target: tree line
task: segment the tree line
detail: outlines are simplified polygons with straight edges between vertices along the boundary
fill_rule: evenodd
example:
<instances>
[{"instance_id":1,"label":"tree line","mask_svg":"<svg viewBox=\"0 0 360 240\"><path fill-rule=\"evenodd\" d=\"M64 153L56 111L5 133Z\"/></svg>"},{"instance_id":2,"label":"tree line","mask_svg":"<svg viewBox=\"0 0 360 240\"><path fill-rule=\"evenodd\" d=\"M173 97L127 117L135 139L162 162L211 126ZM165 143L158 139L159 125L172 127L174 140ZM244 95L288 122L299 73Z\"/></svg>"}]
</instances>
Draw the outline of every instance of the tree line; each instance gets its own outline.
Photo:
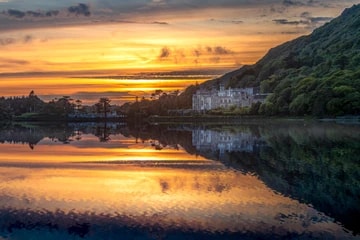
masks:
<instances>
[{"instance_id":1,"label":"tree line","mask_svg":"<svg viewBox=\"0 0 360 240\"><path fill-rule=\"evenodd\" d=\"M84 105L80 99L74 99L69 96L65 96L53 99L48 102L44 101L37 96L34 91L31 91L28 96L14 97L0 97L0 121L22 119L55 120L66 119L70 114L81 113L92 113L101 115L103 118L107 118L108 113L112 110L116 111L120 111L118 106L112 105L110 104L111 100L105 97L99 99L98 102L93 105Z\"/></svg>"},{"instance_id":2,"label":"tree line","mask_svg":"<svg viewBox=\"0 0 360 240\"><path fill-rule=\"evenodd\" d=\"M178 90L170 92L165 92L159 89L154 91L149 98L144 97L140 98L137 97L135 102L127 103L123 104L120 108L122 112L126 113L127 117L131 119L138 117L147 117L153 115L175 115L182 110L187 110L192 108L192 97L196 92L199 88L198 84L187 87L182 93Z\"/></svg>"}]
</instances>

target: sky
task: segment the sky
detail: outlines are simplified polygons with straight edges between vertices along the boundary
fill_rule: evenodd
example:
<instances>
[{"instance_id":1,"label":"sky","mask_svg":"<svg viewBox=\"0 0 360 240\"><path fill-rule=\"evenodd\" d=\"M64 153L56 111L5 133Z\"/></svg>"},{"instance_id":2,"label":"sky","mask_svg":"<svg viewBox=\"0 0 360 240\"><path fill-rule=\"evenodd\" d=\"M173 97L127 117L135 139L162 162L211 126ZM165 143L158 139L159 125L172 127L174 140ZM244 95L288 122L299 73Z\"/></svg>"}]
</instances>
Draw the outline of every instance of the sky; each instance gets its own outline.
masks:
<instances>
[{"instance_id":1,"label":"sky","mask_svg":"<svg viewBox=\"0 0 360 240\"><path fill-rule=\"evenodd\" d=\"M48 0L0 0L0 96L25 95L32 90L47 99L65 94L71 94L91 99L107 94L120 100L161 88L167 90L182 89L195 81L203 81L246 64L252 64L259 60L271 48L300 36L309 34L315 29L341 14L344 9L360 2L352 0L221 0L134 0L130 1L120 0L64 0L60 1ZM179 76L175 82L173 75Z\"/></svg>"}]
</instances>

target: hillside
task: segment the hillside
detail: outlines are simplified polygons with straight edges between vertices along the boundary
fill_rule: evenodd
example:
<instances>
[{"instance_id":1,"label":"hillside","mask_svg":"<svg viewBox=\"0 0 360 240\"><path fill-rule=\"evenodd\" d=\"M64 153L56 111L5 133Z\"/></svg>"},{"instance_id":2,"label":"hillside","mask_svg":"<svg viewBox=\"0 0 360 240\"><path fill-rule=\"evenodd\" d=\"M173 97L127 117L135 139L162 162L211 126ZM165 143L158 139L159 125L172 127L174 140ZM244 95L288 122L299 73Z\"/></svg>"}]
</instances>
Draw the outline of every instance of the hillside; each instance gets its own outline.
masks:
<instances>
[{"instance_id":1,"label":"hillside","mask_svg":"<svg viewBox=\"0 0 360 240\"><path fill-rule=\"evenodd\" d=\"M192 95L199 89L207 89L218 88L221 83L228 88L259 87L263 93L272 93L260 107L258 103L253 105L250 110L237 109L233 114L285 115L302 116L307 115L321 117L325 116L360 115L360 4L347 9L337 18L317 29L310 35L301 37L278 46L272 49L261 59L253 65L244 66L219 78L194 86L190 86L180 95L171 93L158 95L154 100L143 99L139 102L124 104L121 109L130 116L168 115L174 109L190 109L192 105ZM228 110L220 110L215 114L227 114Z\"/></svg>"},{"instance_id":2,"label":"hillside","mask_svg":"<svg viewBox=\"0 0 360 240\"><path fill-rule=\"evenodd\" d=\"M199 87L204 88L217 87L221 83L228 87L261 87L261 91L265 93L273 93L260 108L260 113L270 115L309 115L322 116L326 115L333 116L351 114L360 114L360 5L356 5L346 10L337 18L317 29L310 35L301 37L273 48L260 60L256 64L243 67L216 79L204 83Z\"/></svg>"}]
</instances>

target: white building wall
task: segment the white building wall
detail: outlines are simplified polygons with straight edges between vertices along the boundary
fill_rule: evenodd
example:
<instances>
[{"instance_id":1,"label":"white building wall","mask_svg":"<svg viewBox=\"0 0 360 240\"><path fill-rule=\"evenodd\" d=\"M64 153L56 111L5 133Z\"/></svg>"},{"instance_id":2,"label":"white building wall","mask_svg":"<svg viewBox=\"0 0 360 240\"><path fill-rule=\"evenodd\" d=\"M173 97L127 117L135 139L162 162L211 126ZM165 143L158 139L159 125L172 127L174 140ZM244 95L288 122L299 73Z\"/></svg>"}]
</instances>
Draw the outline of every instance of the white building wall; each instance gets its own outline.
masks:
<instances>
[{"instance_id":1,"label":"white building wall","mask_svg":"<svg viewBox=\"0 0 360 240\"><path fill-rule=\"evenodd\" d=\"M229 89L225 89L221 85L220 90L216 91L208 91L200 90L196 92L193 96L193 110L200 111L205 110L209 110L221 107L226 108L231 106L244 107L250 107L253 103L258 102L263 100L253 98L255 97L253 88Z\"/></svg>"}]
</instances>

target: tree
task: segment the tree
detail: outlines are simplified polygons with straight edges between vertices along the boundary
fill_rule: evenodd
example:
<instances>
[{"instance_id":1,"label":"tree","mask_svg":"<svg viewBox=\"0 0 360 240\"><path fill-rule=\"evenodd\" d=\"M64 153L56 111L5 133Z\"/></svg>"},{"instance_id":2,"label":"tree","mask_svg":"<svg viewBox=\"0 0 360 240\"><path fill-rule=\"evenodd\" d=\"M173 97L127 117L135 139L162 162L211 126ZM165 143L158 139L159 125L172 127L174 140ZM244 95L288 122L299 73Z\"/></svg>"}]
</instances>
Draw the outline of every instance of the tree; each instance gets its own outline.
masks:
<instances>
[{"instance_id":1,"label":"tree","mask_svg":"<svg viewBox=\"0 0 360 240\"><path fill-rule=\"evenodd\" d=\"M8 106L5 104L5 101L1 101L0 99L0 121L3 120L10 120L12 117L12 109Z\"/></svg>"},{"instance_id":2,"label":"tree","mask_svg":"<svg viewBox=\"0 0 360 240\"><path fill-rule=\"evenodd\" d=\"M258 115L259 113L260 108L261 104L261 102L255 102L257 103L253 103L250 108L249 113L249 114L254 115Z\"/></svg>"},{"instance_id":3,"label":"tree","mask_svg":"<svg viewBox=\"0 0 360 240\"><path fill-rule=\"evenodd\" d=\"M29 93L29 95L27 100L28 110L30 112L37 112L41 111L44 106L44 102L40 99L38 97L33 90Z\"/></svg>"},{"instance_id":4,"label":"tree","mask_svg":"<svg viewBox=\"0 0 360 240\"><path fill-rule=\"evenodd\" d=\"M62 108L61 111L64 115L66 115L72 112L73 112L74 108L74 104L72 103L73 99L69 96L64 96L57 101L57 105L61 108Z\"/></svg>"},{"instance_id":5,"label":"tree","mask_svg":"<svg viewBox=\"0 0 360 240\"><path fill-rule=\"evenodd\" d=\"M107 118L107 114L110 110L110 104L111 100L109 98L103 97L105 98L100 98L98 104L100 114L101 113L103 113L105 119Z\"/></svg>"},{"instance_id":6,"label":"tree","mask_svg":"<svg viewBox=\"0 0 360 240\"><path fill-rule=\"evenodd\" d=\"M78 99L75 101L75 108L78 113L82 108L82 101Z\"/></svg>"},{"instance_id":7,"label":"tree","mask_svg":"<svg viewBox=\"0 0 360 240\"><path fill-rule=\"evenodd\" d=\"M290 113L294 115L301 115L308 114L309 112L309 107L310 105L309 98L306 93L302 93L302 94L296 96L296 97L291 103L289 107Z\"/></svg>"}]
</instances>

